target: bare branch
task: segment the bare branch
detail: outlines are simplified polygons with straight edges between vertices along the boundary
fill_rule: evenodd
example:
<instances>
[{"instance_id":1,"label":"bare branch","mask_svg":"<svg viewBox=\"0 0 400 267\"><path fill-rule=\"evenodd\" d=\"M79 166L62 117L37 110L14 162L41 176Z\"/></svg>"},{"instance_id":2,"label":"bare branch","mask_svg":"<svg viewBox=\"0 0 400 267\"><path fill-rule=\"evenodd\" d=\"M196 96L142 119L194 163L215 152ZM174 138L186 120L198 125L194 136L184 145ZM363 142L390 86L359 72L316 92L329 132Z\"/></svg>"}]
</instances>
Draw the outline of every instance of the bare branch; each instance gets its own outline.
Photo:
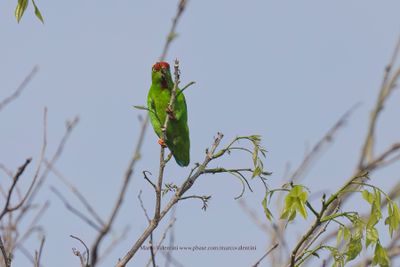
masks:
<instances>
[{"instance_id":1,"label":"bare branch","mask_svg":"<svg viewBox=\"0 0 400 267\"><path fill-rule=\"evenodd\" d=\"M387 160L388 157L392 156L392 155L400 150L400 143L395 143L389 148L370 162L369 164L364 167L365 169L363 170L369 171L373 170L379 167L384 167L381 165L387 165L388 161L393 162L392 157L392 159ZM399 155L396 155L397 156L393 159L397 159Z\"/></svg>"},{"instance_id":2,"label":"bare branch","mask_svg":"<svg viewBox=\"0 0 400 267\"><path fill-rule=\"evenodd\" d=\"M0 111L4 108L14 100L19 97L19 96L22 92L27 86L32 79L36 74L38 72L39 68L38 66L34 66L30 73L26 76L22 82L12 94L4 99L0 102Z\"/></svg>"},{"instance_id":3,"label":"bare branch","mask_svg":"<svg viewBox=\"0 0 400 267\"><path fill-rule=\"evenodd\" d=\"M80 258L81 264L85 261L82 259L86 258L86 264L81 266L89 266L89 255L90 257L89 249L85 243L85 242L80 239L79 237L72 235L70 235L70 237L77 240L85 247L86 255L87 256L82 255L79 251L75 250L75 252L73 249L74 254ZM80 253L75 253L78 252Z\"/></svg>"},{"instance_id":4,"label":"bare branch","mask_svg":"<svg viewBox=\"0 0 400 267\"><path fill-rule=\"evenodd\" d=\"M265 223L265 217L261 218L258 215L256 211L256 210L251 209L247 204L245 200L244 201L243 198L238 201L238 202L241 207L248 215L252 220L257 227L261 230L267 234L271 236L275 235L275 232L270 225Z\"/></svg>"},{"instance_id":5,"label":"bare branch","mask_svg":"<svg viewBox=\"0 0 400 267\"><path fill-rule=\"evenodd\" d=\"M201 196L193 195L191 196L181 197L179 200L179 201L189 199L199 199L201 200L203 204L202 208L205 212L208 206L208 202L211 198L211 196Z\"/></svg>"},{"instance_id":6,"label":"bare branch","mask_svg":"<svg viewBox=\"0 0 400 267\"><path fill-rule=\"evenodd\" d=\"M308 154L304 158L302 162L298 168L294 171L289 180L293 182L297 180L302 177L304 177L306 172L310 169L311 165L318 159L322 151L327 144L331 143L334 137L339 130L343 127L347 120L354 111L360 104L356 104L343 114L339 119L328 131L320 141L318 141Z\"/></svg>"},{"instance_id":7,"label":"bare branch","mask_svg":"<svg viewBox=\"0 0 400 267\"><path fill-rule=\"evenodd\" d=\"M32 191L35 185L39 175L44 158L47 145L47 109L45 106L43 116L43 139L41 151L38 163L37 162L37 167L32 181L26 193L22 199L18 204L8 210L13 211L19 209L26 201L29 198Z\"/></svg>"},{"instance_id":8,"label":"bare branch","mask_svg":"<svg viewBox=\"0 0 400 267\"><path fill-rule=\"evenodd\" d=\"M27 231L16 241L15 242L14 248L21 244L29 237L31 233L33 233L37 224L37 223L49 206L49 202L47 200L45 203L32 220L27 228ZM18 225L20 221L21 215L24 211L21 211L21 212L14 222L14 225ZM25 205L24 208L27 208Z\"/></svg>"},{"instance_id":9,"label":"bare branch","mask_svg":"<svg viewBox=\"0 0 400 267\"><path fill-rule=\"evenodd\" d=\"M1 170L10 177L12 178L13 176L13 174L11 170L7 168L4 164L0 163L0 170Z\"/></svg>"},{"instance_id":10,"label":"bare branch","mask_svg":"<svg viewBox=\"0 0 400 267\"><path fill-rule=\"evenodd\" d=\"M169 32L167 36L166 41L164 45L163 51L160 57L160 61L163 61L166 57L167 53L172 42L176 37L177 35L176 30L179 20L185 9L187 4L187 0L180 0L179 4L178 5L177 12L174 18Z\"/></svg>"},{"instance_id":11,"label":"bare branch","mask_svg":"<svg viewBox=\"0 0 400 267\"><path fill-rule=\"evenodd\" d=\"M119 243L126 238L130 229L127 225L123 230L117 237L113 238L112 242L108 245L106 249L103 251L98 259L97 263L99 263L107 257L114 249L117 245Z\"/></svg>"},{"instance_id":12,"label":"bare branch","mask_svg":"<svg viewBox=\"0 0 400 267\"><path fill-rule=\"evenodd\" d=\"M251 267L257 267L261 262L263 260L275 249L279 246L279 243L274 244L269 250L268 248L267 252Z\"/></svg>"},{"instance_id":13,"label":"bare branch","mask_svg":"<svg viewBox=\"0 0 400 267\"><path fill-rule=\"evenodd\" d=\"M75 248L72 248L72 250L73 254L79 258L81 265L81 267L85 267L89 266L85 264L86 260L85 261L85 256L83 255L82 254L80 251Z\"/></svg>"},{"instance_id":14,"label":"bare branch","mask_svg":"<svg viewBox=\"0 0 400 267\"><path fill-rule=\"evenodd\" d=\"M100 217L86 198L78 189L76 186L75 186L64 176L53 166L46 160L45 159L45 163L48 169L49 168L55 175L55 176L59 178L70 190L78 199L84 206L89 213L90 213L100 226L104 226L105 223L103 221Z\"/></svg>"},{"instance_id":15,"label":"bare branch","mask_svg":"<svg viewBox=\"0 0 400 267\"><path fill-rule=\"evenodd\" d=\"M154 189L155 191L156 189L156 185L148 178L147 173L151 175L153 175L148 171L143 171L144 179L150 183L150 184Z\"/></svg>"},{"instance_id":16,"label":"bare branch","mask_svg":"<svg viewBox=\"0 0 400 267\"><path fill-rule=\"evenodd\" d=\"M153 233L151 233L150 236L150 248L151 258L151 262L153 267L156 267L155 256L153 242Z\"/></svg>"},{"instance_id":17,"label":"bare branch","mask_svg":"<svg viewBox=\"0 0 400 267\"><path fill-rule=\"evenodd\" d=\"M393 76L392 70L395 63L397 59L398 54L400 50L400 36L399 38L390 61L385 70L385 73L381 87L375 106L371 114L370 121L367 133L362 150L358 166L358 170L363 170L367 164L369 164L373 159L373 152L375 141L375 130L377 121L380 114L383 109L385 103L391 92L393 91L395 83L398 78L400 74L400 70L399 68Z\"/></svg>"},{"instance_id":18,"label":"bare branch","mask_svg":"<svg viewBox=\"0 0 400 267\"><path fill-rule=\"evenodd\" d=\"M7 253L3 243L3 241L0 235L0 249L2 253L5 264L6 267L10 267L11 265L11 259L9 254Z\"/></svg>"},{"instance_id":19,"label":"bare branch","mask_svg":"<svg viewBox=\"0 0 400 267\"><path fill-rule=\"evenodd\" d=\"M64 204L67 209L68 210L81 219L86 222L89 226L93 227L96 231L101 231L101 227L99 226L84 214L77 209L72 206L68 201L55 187L51 186L50 189Z\"/></svg>"},{"instance_id":20,"label":"bare branch","mask_svg":"<svg viewBox=\"0 0 400 267\"><path fill-rule=\"evenodd\" d=\"M104 238L109 232L116 217L122 204L130 181L132 176L134 167L136 163L140 158L140 153L148 123L147 117L142 124L140 135L132 156L129 162L126 170L124 175L122 185L115 204L110 216L108 220L102 228L100 232L95 241L91 247L91 266L93 267L96 265L98 258L98 251L100 244Z\"/></svg>"},{"instance_id":21,"label":"bare branch","mask_svg":"<svg viewBox=\"0 0 400 267\"><path fill-rule=\"evenodd\" d=\"M16 173L13 177L13 182L8 192L6 201L3 209L1 213L0 214L0 221L1 221L5 214L13 210L9 207L11 198L16 185L19 180L20 177L24 172L26 168L30 163L32 159L31 158L27 158L29 159L26 159L25 163L19 167Z\"/></svg>"},{"instance_id":22,"label":"bare branch","mask_svg":"<svg viewBox=\"0 0 400 267\"><path fill-rule=\"evenodd\" d=\"M40 267L40 263L42 251L44 246L45 241L45 237L42 237L39 249L39 251L35 251L34 266L36 267Z\"/></svg>"},{"instance_id":23,"label":"bare branch","mask_svg":"<svg viewBox=\"0 0 400 267\"><path fill-rule=\"evenodd\" d=\"M141 197L142 191L141 189L138 195L138 199L140 203L141 207L148 222L150 223L151 220L144 205L142 198Z\"/></svg>"},{"instance_id":24,"label":"bare branch","mask_svg":"<svg viewBox=\"0 0 400 267\"><path fill-rule=\"evenodd\" d=\"M29 251L22 245L21 244L18 248L21 253L33 264L34 264L34 260L35 260L33 256L31 255L30 251Z\"/></svg>"},{"instance_id":25,"label":"bare branch","mask_svg":"<svg viewBox=\"0 0 400 267\"><path fill-rule=\"evenodd\" d=\"M72 132L78 123L79 121L79 117L75 117L72 121L67 121L66 124L66 131L61 140L53 156L50 160L47 165L54 166L56 162L59 158L60 157L69 138ZM50 170L46 168L38 180L37 186L33 188L31 196L29 198L28 203L32 203L36 195L39 191L45 180Z\"/></svg>"},{"instance_id":26,"label":"bare branch","mask_svg":"<svg viewBox=\"0 0 400 267\"><path fill-rule=\"evenodd\" d=\"M147 263L146 267L147 267L151 264L149 263L153 263L153 267L155 266L155 263L154 258L156 254L160 249L160 248L166 237L166 235L169 229L171 229L176 221L176 218L172 218L169 223L167 227L166 227L160 240L156 247L156 248L152 253L152 257L148 263ZM151 240L151 244L153 243Z\"/></svg>"}]
</instances>

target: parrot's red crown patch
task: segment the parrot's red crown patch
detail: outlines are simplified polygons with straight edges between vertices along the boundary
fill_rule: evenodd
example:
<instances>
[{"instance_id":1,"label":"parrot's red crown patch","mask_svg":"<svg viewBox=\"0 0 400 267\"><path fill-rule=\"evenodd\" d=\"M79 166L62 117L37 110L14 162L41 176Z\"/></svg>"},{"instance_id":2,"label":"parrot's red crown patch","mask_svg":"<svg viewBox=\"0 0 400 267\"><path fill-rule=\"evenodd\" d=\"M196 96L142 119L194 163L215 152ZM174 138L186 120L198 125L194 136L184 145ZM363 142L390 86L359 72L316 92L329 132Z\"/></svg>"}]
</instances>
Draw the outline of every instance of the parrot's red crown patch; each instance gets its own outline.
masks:
<instances>
[{"instance_id":1,"label":"parrot's red crown patch","mask_svg":"<svg viewBox=\"0 0 400 267\"><path fill-rule=\"evenodd\" d=\"M161 69L169 69L170 67L168 63L166 62L161 61L163 62L158 62L153 65L153 70L158 71Z\"/></svg>"}]
</instances>

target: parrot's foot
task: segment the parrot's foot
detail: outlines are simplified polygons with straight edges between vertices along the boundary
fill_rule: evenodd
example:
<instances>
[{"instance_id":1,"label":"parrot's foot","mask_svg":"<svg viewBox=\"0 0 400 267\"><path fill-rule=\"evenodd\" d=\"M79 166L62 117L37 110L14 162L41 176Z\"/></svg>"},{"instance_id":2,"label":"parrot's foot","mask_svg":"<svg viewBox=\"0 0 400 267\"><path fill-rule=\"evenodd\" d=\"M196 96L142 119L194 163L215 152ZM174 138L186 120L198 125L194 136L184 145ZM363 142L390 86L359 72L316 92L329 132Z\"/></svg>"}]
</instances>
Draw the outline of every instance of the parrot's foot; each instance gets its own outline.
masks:
<instances>
[{"instance_id":1,"label":"parrot's foot","mask_svg":"<svg viewBox=\"0 0 400 267\"><path fill-rule=\"evenodd\" d=\"M161 146L165 148L166 147L167 147L166 143L165 142L161 137L158 141L158 142Z\"/></svg>"},{"instance_id":2,"label":"parrot's foot","mask_svg":"<svg viewBox=\"0 0 400 267\"><path fill-rule=\"evenodd\" d=\"M169 107L167 107L166 112L168 115L170 120L176 120L175 114L174 114L173 110Z\"/></svg>"}]
</instances>

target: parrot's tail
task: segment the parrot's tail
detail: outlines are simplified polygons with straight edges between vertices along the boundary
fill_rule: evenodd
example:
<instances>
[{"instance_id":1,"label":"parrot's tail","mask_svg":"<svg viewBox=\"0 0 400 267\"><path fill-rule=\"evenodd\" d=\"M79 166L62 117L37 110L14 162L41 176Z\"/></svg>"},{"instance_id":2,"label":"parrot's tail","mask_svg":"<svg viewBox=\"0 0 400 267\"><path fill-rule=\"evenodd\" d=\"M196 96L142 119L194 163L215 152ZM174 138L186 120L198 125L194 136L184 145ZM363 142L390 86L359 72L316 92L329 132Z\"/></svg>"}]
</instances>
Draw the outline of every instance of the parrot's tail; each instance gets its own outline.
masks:
<instances>
[{"instance_id":1,"label":"parrot's tail","mask_svg":"<svg viewBox=\"0 0 400 267\"><path fill-rule=\"evenodd\" d=\"M174 156L174 157L176 161L179 166L184 167L188 166L190 162L189 156L182 158L180 158L175 155Z\"/></svg>"}]
</instances>

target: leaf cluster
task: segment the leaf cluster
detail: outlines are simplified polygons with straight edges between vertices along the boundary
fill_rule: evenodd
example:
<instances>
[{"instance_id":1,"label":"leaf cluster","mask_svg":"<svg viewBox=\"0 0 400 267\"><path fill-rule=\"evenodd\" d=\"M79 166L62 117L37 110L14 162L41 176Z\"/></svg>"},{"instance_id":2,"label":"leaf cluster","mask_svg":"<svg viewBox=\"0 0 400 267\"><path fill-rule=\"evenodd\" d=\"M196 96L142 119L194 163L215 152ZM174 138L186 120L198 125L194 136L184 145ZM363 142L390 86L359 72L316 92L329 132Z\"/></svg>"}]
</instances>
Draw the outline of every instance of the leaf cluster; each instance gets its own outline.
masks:
<instances>
[{"instance_id":1,"label":"leaf cluster","mask_svg":"<svg viewBox=\"0 0 400 267\"><path fill-rule=\"evenodd\" d=\"M400 223L400 212L397 203L392 200L389 196L376 186L363 182L358 182L354 180L334 194L327 201L323 196L321 211L318 212L313 208L308 199L308 189L301 185L295 185L291 184L289 189L286 184L281 188L268 191L263 199L262 204L266 217L269 221L273 221L273 214L267 206L275 192L282 192L286 194L284 205L281 212L280 219L290 222L294 220L299 213L305 220L308 217L307 208L316 216L316 220L311 229L301 240L294 252L295 259L292 266L300 266L311 256L318 256L318 250L329 250L333 259L332 267L342 267L359 256L363 249L373 248L372 266L378 265L382 267L386 267L390 266L390 260L387 251L380 241L380 235L376 227L379 222L383 221L382 206L382 196L383 194L388 207L387 214L384 220L384 224L388 227L388 231L391 237L399 227ZM355 184L359 184L361 189L354 192L359 192L364 200L369 204L370 210L368 216L362 217L357 210L344 212L337 209L332 214L326 215L324 213L337 197L350 192L346 188ZM313 248L309 248L318 239L319 235L314 235L316 229L323 227L327 227L332 223L338 226L335 246L331 246L326 244L321 244ZM303 247L303 251L298 254L299 249Z\"/></svg>"},{"instance_id":2,"label":"leaf cluster","mask_svg":"<svg viewBox=\"0 0 400 267\"><path fill-rule=\"evenodd\" d=\"M15 16L18 23L19 23L23 16L28 6L29 2L29 0L18 0L17 5L15 11ZM34 7L34 12L37 18L43 23L44 23L44 20L42 15L35 1L36 0L31 0L32 3Z\"/></svg>"}]
</instances>

